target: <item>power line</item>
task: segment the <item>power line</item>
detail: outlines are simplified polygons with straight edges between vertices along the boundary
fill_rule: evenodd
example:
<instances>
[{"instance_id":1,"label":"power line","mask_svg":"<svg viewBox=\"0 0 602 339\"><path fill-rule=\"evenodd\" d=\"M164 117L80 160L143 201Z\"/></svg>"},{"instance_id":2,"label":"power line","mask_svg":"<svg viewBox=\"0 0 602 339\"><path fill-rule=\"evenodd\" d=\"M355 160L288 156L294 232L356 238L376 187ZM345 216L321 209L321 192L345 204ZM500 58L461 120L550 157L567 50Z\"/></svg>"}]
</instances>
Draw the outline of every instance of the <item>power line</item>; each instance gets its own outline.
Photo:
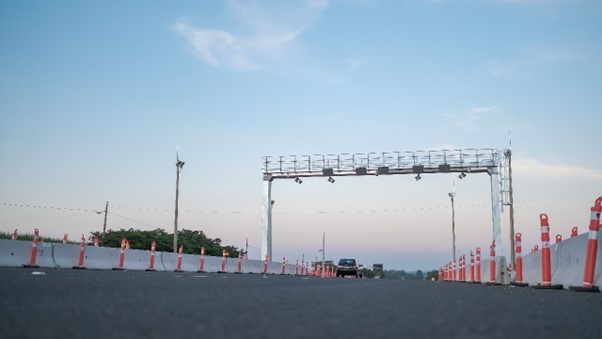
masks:
<instances>
[{"instance_id":1,"label":"power line","mask_svg":"<svg viewBox=\"0 0 602 339\"><path fill-rule=\"evenodd\" d=\"M42 217L29 219L15 220L3 222L3 224L9 225L18 224L27 224L38 223L49 220L62 219L70 218L75 217L81 216L86 214L88 213L80 213L76 214L64 215L59 216L47 217Z\"/></svg>"},{"instance_id":2,"label":"power line","mask_svg":"<svg viewBox=\"0 0 602 339\"><path fill-rule=\"evenodd\" d=\"M392 213L407 212L442 209L449 209L449 206L422 206L415 207L388 209L373 209L349 211L350 210L336 211L326 211L322 210L305 212L292 212L282 211L273 213L278 215L297 214L334 214L377 213ZM602 195L601 193L589 193L585 194L580 194L551 197L536 198L524 200L516 200L513 202L517 205L529 204L547 201L570 200L598 196ZM2 202L0 206L56 210L90 212L98 213L103 211L97 209L73 208L25 204L10 203ZM238 211L240 210L231 211L209 210L185 210L184 213L215 214L238 214L259 215L261 212ZM120 206L114 206L113 209L118 209L135 211L158 212L173 212L169 209L151 208ZM491 203L460 204L456 206L459 208L489 207ZM129 221L150 225L133 219ZM110 212L112 214L125 219L126 217Z\"/></svg>"},{"instance_id":3,"label":"power line","mask_svg":"<svg viewBox=\"0 0 602 339\"><path fill-rule=\"evenodd\" d=\"M113 216L116 216L123 219L140 224L153 228L159 228L157 227L152 225L144 222L127 217L112 212L107 213Z\"/></svg>"}]
</instances>

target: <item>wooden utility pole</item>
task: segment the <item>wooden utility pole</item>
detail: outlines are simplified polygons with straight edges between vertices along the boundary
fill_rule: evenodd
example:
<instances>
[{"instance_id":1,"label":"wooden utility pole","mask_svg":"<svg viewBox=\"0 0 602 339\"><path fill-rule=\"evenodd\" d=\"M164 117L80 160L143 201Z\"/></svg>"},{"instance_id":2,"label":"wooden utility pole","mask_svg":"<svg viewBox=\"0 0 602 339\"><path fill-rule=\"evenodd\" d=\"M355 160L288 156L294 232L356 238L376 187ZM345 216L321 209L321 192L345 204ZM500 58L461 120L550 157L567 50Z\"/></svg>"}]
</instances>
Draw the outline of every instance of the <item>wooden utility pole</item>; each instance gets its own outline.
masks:
<instances>
[{"instance_id":1,"label":"wooden utility pole","mask_svg":"<svg viewBox=\"0 0 602 339\"><path fill-rule=\"evenodd\" d=\"M106 230L107 219L108 207L109 202L107 200L104 212L104 217L103 230L102 234L101 241L102 246L104 246L104 241Z\"/></svg>"}]
</instances>

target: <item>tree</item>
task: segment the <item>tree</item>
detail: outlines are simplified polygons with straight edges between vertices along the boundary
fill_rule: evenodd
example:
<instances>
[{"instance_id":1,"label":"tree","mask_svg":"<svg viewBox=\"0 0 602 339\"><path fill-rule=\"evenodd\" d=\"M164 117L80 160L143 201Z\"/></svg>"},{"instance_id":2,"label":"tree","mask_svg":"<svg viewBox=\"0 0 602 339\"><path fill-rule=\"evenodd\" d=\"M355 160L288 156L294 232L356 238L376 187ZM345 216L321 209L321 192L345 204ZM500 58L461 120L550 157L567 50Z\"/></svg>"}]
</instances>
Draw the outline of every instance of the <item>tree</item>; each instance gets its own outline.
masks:
<instances>
[{"instance_id":1,"label":"tree","mask_svg":"<svg viewBox=\"0 0 602 339\"><path fill-rule=\"evenodd\" d=\"M123 238L127 239L132 249L138 249L147 250L151 248L151 243L155 240L155 250L160 251L171 252L173 244L173 233L168 233L161 229L157 229L150 231L135 230L131 228L127 230L121 229L116 231L109 229L105 234L104 247L120 247ZM206 236L203 231L195 231L183 229L178 232L178 237L179 245L183 245L183 253L192 254L200 254L201 247L205 247L205 254L212 256L222 256L222 251L225 249L230 257L238 257L239 250L233 246L221 247L221 238L212 239ZM101 232L93 232L90 238L92 239L96 236L101 237Z\"/></svg>"},{"instance_id":2,"label":"tree","mask_svg":"<svg viewBox=\"0 0 602 339\"><path fill-rule=\"evenodd\" d=\"M438 270L432 270L428 272L427 271L426 278L424 279L429 280L438 280Z\"/></svg>"},{"instance_id":3,"label":"tree","mask_svg":"<svg viewBox=\"0 0 602 339\"><path fill-rule=\"evenodd\" d=\"M374 278L375 276L375 274L373 270L366 268L362 268L361 270L363 278Z\"/></svg>"}]
</instances>

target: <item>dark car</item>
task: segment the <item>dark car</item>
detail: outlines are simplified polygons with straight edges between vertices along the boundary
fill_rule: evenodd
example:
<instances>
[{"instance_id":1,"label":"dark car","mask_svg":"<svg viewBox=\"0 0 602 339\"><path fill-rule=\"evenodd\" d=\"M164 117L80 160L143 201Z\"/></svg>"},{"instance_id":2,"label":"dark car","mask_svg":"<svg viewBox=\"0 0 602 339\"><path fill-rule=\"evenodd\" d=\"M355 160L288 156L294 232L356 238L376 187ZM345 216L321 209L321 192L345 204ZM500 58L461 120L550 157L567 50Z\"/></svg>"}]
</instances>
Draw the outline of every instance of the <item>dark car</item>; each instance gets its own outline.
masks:
<instances>
[{"instance_id":1,"label":"dark car","mask_svg":"<svg viewBox=\"0 0 602 339\"><path fill-rule=\"evenodd\" d=\"M363 276L360 270L361 265L358 265L356 259L340 259L337 266L336 275L338 277L350 276L354 276L360 278Z\"/></svg>"}]
</instances>

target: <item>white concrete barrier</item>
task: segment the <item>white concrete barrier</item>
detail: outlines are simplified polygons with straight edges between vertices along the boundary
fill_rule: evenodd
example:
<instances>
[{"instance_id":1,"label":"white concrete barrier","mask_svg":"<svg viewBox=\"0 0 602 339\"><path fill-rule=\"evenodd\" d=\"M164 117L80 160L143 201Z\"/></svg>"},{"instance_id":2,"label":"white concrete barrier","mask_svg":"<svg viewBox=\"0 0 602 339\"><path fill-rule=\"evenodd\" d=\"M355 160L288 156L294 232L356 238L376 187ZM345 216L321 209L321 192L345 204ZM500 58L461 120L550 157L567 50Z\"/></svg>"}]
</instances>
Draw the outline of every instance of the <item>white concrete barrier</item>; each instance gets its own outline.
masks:
<instances>
[{"instance_id":1,"label":"white concrete barrier","mask_svg":"<svg viewBox=\"0 0 602 339\"><path fill-rule=\"evenodd\" d=\"M201 256L196 254L182 254L182 271L191 272L197 272L200 268L200 260ZM160 256L160 261L165 271L175 271L177 268L178 254L171 252L157 252ZM205 255L204 262L204 272L216 272L221 270L221 257L217 257Z\"/></svg>"},{"instance_id":2,"label":"white concrete barrier","mask_svg":"<svg viewBox=\"0 0 602 339\"><path fill-rule=\"evenodd\" d=\"M268 265L268 274L281 274L282 268L282 263L274 262L269 262Z\"/></svg>"},{"instance_id":3,"label":"white concrete barrier","mask_svg":"<svg viewBox=\"0 0 602 339\"><path fill-rule=\"evenodd\" d=\"M56 268L71 268L79 264L79 259L80 245L66 244L53 244L53 255ZM84 267L86 267L86 259L84 256Z\"/></svg>"},{"instance_id":4,"label":"white concrete barrier","mask_svg":"<svg viewBox=\"0 0 602 339\"><path fill-rule=\"evenodd\" d=\"M88 269L112 269L119 266L119 262L120 248L99 247L87 246L85 247L84 266ZM64 244L53 244L54 249L54 253L53 257L57 268L71 268L78 265L79 261L79 257L80 245ZM124 260L124 269L133 269L133 263L128 262L128 252L132 250L126 250ZM129 259L133 261L131 257Z\"/></svg>"},{"instance_id":5,"label":"white concrete barrier","mask_svg":"<svg viewBox=\"0 0 602 339\"><path fill-rule=\"evenodd\" d=\"M146 250L126 249L124 252L124 269L129 270L145 270L149 267L151 250ZM117 256L114 268L119 266L119 255L120 249L117 249Z\"/></svg>"},{"instance_id":6,"label":"white concrete barrier","mask_svg":"<svg viewBox=\"0 0 602 339\"><path fill-rule=\"evenodd\" d=\"M226 272L229 273L233 273L237 272L238 268L238 258L226 258ZM220 271L221 269L221 261L220 263Z\"/></svg>"},{"instance_id":7,"label":"white concrete barrier","mask_svg":"<svg viewBox=\"0 0 602 339\"><path fill-rule=\"evenodd\" d=\"M0 239L0 266L7 267L22 267L23 264L28 264L30 260L32 246L32 242L17 241Z\"/></svg>"},{"instance_id":8,"label":"white concrete barrier","mask_svg":"<svg viewBox=\"0 0 602 339\"><path fill-rule=\"evenodd\" d=\"M80 245L72 244L52 244L39 242L37 250L36 265L45 268L71 268L79 264ZM0 266L7 267L19 267L30 262L32 245L32 241L6 240L0 239ZM120 248L85 246L84 266L88 269L104 269L108 270L119 267ZM124 270L146 270L150 264L150 250L139 250L129 249L124 251ZM175 271L177 267L178 254L170 252L156 252L154 268L158 271ZM181 271L196 272L200 269L200 255L183 254ZM263 273L265 261L242 259L242 273ZM204 261L204 272L216 272L221 271L222 257L206 255ZM226 273L234 273L238 271L238 258L226 258ZM280 274L282 270L282 264L277 262L269 262L268 267L268 274ZM286 264L286 274L295 274L295 264Z\"/></svg>"},{"instance_id":9,"label":"white concrete barrier","mask_svg":"<svg viewBox=\"0 0 602 339\"><path fill-rule=\"evenodd\" d=\"M119 253L120 249L118 248L99 247L87 246L85 252L84 266L89 269L107 269L109 270L115 267L118 267L119 261Z\"/></svg>"},{"instance_id":10,"label":"white concrete barrier","mask_svg":"<svg viewBox=\"0 0 602 339\"><path fill-rule=\"evenodd\" d=\"M32 250L32 241L25 241L0 239L0 266L11 267L21 267L30 263ZM53 268L56 266L54 262L52 253L53 249L52 244L48 243L40 242L37 244L36 261L35 265L45 268Z\"/></svg>"},{"instance_id":11,"label":"white concrete barrier","mask_svg":"<svg viewBox=\"0 0 602 339\"><path fill-rule=\"evenodd\" d=\"M494 259L496 259L496 267L495 283L502 284L506 285L510 283L510 280L508 275L507 268L506 258L503 256L498 256ZM485 284L486 283L490 283L490 263L491 259L481 260L481 283Z\"/></svg>"},{"instance_id":12,"label":"white concrete barrier","mask_svg":"<svg viewBox=\"0 0 602 339\"><path fill-rule=\"evenodd\" d=\"M582 286L585 266L586 253L588 237L588 233L584 233L576 237L566 239L556 244L550 246L552 285L561 285L566 289L570 286ZM541 283L542 279L542 273L541 250L523 256L523 281L531 285L536 285ZM599 287L602 283L602 247L599 243L597 255L596 270L594 278L594 285Z\"/></svg>"},{"instance_id":13,"label":"white concrete barrier","mask_svg":"<svg viewBox=\"0 0 602 339\"><path fill-rule=\"evenodd\" d=\"M252 273L259 274L263 273L264 263L264 261L259 260L255 260L243 259L242 266L243 272L248 273Z\"/></svg>"},{"instance_id":14,"label":"white concrete barrier","mask_svg":"<svg viewBox=\"0 0 602 339\"><path fill-rule=\"evenodd\" d=\"M177 270L178 255L177 253L169 252L156 252L160 254L160 259L164 270L170 272ZM195 272L199 270L200 262L200 255L182 254L182 263L181 267L182 271L191 272ZM207 262L207 255L205 258L205 262Z\"/></svg>"}]
</instances>

